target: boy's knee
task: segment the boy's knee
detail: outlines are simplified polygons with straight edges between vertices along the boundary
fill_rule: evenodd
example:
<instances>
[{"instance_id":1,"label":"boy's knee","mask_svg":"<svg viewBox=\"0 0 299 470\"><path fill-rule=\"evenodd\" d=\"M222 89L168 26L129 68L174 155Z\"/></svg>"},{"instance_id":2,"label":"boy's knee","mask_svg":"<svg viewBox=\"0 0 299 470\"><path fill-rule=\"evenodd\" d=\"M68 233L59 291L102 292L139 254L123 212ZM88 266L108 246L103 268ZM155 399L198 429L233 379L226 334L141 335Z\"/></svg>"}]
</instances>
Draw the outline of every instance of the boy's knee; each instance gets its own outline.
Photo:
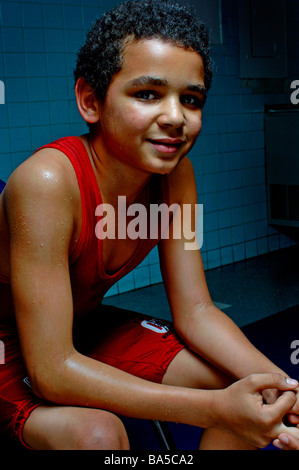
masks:
<instances>
[{"instance_id":1,"label":"boy's knee","mask_svg":"<svg viewBox=\"0 0 299 470\"><path fill-rule=\"evenodd\" d=\"M102 412L98 413L96 411L93 418L82 423L79 429L74 430L74 436L76 440L75 445L76 448L84 450L129 450L129 443L127 434L124 425L118 417L108 412Z\"/></svg>"},{"instance_id":2,"label":"boy's knee","mask_svg":"<svg viewBox=\"0 0 299 470\"><path fill-rule=\"evenodd\" d=\"M107 420L106 424L104 428L104 437L101 433L100 442L104 444L106 450L129 450L129 442L127 434L124 425L120 419L116 415L110 414Z\"/></svg>"}]
</instances>

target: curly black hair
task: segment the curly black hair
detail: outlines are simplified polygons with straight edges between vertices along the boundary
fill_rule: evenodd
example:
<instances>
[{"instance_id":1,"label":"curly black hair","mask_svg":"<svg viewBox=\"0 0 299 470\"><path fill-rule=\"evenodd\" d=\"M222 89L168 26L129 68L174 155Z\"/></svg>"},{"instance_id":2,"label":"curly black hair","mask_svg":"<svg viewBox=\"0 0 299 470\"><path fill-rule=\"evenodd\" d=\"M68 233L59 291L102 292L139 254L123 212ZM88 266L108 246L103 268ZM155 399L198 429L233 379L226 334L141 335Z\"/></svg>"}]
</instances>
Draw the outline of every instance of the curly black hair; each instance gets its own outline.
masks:
<instances>
[{"instance_id":1,"label":"curly black hair","mask_svg":"<svg viewBox=\"0 0 299 470\"><path fill-rule=\"evenodd\" d=\"M197 19L192 7L175 3L171 0L149 0L141 1L131 0L122 3L98 19L88 34L86 42L78 53L77 63L74 73L75 83L81 76L93 89L98 100L104 101L110 83L114 75L120 71L122 67L123 50L129 37L136 41L144 39L161 38L178 46L197 51L203 59L205 74L205 89L209 90L212 79L213 68L210 56L209 35L206 26Z\"/></svg>"}]
</instances>

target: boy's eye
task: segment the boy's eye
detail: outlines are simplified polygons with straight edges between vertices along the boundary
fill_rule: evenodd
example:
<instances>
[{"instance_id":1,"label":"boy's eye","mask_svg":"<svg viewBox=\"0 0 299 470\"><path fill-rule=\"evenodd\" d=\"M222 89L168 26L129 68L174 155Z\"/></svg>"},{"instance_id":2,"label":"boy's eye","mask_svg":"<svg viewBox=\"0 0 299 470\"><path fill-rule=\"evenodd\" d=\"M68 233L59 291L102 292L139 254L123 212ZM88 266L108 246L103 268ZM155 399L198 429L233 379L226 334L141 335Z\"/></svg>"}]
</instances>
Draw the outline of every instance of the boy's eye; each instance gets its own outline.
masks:
<instances>
[{"instance_id":1,"label":"boy's eye","mask_svg":"<svg viewBox=\"0 0 299 470\"><path fill-rule=\"evenodd\" d=\"M181 100L183 104L198 108L202 108L204 104L204 100L196 96L192 95L184 95L181 99Z\"/></svg>"},{"instance_id":2,"label":"boy's eye","mask_svg":"<svg viewBox=\"0 0 299 470\"><path fill-rule=\"evenodd\" d=\"M135 92L135 97L142 100L147 101L153 100L157 98L156 93L152 91L148 90L150 91L140 91L136 93Z\"/></svg>"}]
</instances>

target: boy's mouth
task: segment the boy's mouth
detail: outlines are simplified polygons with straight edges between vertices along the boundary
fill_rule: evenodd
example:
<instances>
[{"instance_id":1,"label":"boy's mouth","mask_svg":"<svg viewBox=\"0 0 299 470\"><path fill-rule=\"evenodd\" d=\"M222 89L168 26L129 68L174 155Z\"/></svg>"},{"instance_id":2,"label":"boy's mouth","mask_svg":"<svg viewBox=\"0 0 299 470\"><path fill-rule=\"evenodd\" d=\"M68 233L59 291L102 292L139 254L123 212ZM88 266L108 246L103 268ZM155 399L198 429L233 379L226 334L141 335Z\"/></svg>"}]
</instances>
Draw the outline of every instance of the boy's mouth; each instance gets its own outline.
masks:
<instances>
[{"instance_id":1,"label":"boy's mouth","mask_svg":"<svg viewBox=\"0 0 299 470\"><path fill-rule=\"evenodd\" d=\"M162 139L148 139L149 142L155 147L157 151L164 153L174 153L186 142L182 139L160 138Z\"/></svg>"}]
</instances>

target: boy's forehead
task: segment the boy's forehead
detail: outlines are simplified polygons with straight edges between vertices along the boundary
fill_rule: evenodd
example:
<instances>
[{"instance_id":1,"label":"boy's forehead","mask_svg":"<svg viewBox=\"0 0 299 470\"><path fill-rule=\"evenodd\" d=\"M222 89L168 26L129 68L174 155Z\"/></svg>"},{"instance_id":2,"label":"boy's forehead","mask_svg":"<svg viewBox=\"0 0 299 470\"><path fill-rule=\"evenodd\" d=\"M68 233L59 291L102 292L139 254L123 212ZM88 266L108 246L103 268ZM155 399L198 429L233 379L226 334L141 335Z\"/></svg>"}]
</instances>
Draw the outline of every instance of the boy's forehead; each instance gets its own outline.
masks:
<instances>
[{"instance_id":1,"label":"boy's forehead","mask_svg":"<svg viewBox=\"0 0 299 470\"><path fill-rule=\"evenodd\" d=\"M155 38L156 39L144 39L132 42L128 41L123 50L123 55L122 68L118 74L129 79L133 76L146 75L160 76L158 75L172 72L172 74L179 73L182 75L189 76L189 80L198 82L199 79L204 80L204 67L202 58L196 51L175 45L169 41Z\"/></svg>"}]
</instances>

